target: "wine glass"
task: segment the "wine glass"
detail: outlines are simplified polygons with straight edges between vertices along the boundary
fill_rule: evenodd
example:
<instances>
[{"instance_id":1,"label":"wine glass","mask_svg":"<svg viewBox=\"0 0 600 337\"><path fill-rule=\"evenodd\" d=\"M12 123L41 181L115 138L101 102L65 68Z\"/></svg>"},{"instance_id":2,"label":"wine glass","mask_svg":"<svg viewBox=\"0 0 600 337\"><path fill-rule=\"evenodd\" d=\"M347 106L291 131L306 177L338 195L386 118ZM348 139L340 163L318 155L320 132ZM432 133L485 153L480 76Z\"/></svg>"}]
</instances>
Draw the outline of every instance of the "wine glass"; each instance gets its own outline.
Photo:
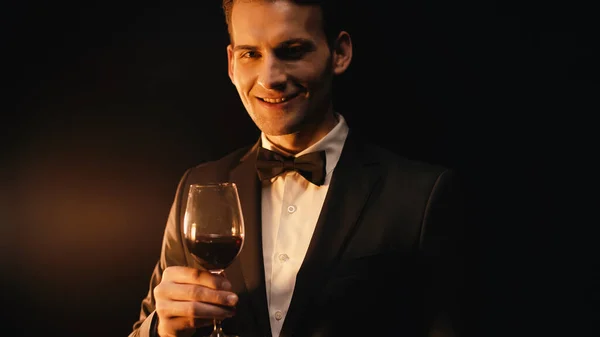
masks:
<instances>
[{"instance_id":1,"label":"wine glass","mask_svg":"<svg viewBox=\"0 0 600 337\"><path fill-rule=\"evenodd\" d=\"M183 225L183 237L186 245L192 255L199 264L211 273L219 275L235 260L242 248L244 240L244 222L236 183L228 182L222 183L200 184L190 185ZM222 330L220 320L214 318L214 329L209 337L227 337Z\"/></svg>"}]
</instances>

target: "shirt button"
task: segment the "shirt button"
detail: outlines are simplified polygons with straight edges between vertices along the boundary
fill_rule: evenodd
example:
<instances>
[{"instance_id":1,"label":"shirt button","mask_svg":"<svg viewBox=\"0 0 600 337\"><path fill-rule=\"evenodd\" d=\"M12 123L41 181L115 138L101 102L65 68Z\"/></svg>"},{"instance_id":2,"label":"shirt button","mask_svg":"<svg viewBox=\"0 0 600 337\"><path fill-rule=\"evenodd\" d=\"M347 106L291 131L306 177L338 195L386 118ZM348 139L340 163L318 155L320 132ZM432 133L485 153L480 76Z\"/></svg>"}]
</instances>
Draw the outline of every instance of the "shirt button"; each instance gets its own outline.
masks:
<instances>
[{"instance_id":1,"label":"shirt button","mask_svg":"<svg viewBox=\"0 0 600 337\"><path fill-rule=\"evenodd\" d=\"M277 311L276 310L275 315L276 320L281 320L283 317L283 313L281 311Z\"/></svg>"},{"instance_id":2,"label":"shirt button","mask_svg":"<svg viewBox=\"0 0 600 337\"><path fill-rule=\"evenodd\" d=\"M288 213L294 213L296 210L297 209L296 206L292 205L288 206L287 209Z\"/></svg>"},{"instance_id":3,"label":"shirt button","mask_svg":"<svg viewBox=\"0 0 600 337\"><path fill-rule=\"evenodd\" d=\"M279 256L278 257L281 262L287 262L285 261L289 260L289 256L286 254L279 254Z\"/></svg>"}]
</instances>

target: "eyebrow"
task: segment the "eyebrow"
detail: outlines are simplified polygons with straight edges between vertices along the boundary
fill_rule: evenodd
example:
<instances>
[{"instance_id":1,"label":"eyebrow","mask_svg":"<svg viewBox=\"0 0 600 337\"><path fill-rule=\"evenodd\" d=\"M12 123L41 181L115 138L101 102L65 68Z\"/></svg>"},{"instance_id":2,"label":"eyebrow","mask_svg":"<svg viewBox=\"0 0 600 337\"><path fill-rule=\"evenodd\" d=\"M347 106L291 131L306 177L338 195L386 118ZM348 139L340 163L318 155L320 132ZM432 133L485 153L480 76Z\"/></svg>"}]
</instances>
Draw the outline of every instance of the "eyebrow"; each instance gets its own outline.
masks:
<instances>
[{"instance_id":1,"label":"eyebrow","mask_svg":"<svg viewBox=\"0 0 600 337\"><path fill-rule=\"evenodd\" d=\"M276 46L276 50L278 48L287 47L294 44L307 44L314 45L314 42L308 39L302 38L295 38L293 39L287 40L282 42ZM258 47L250 45L236 45L233 49L234 51L243 50L256 50L259 48Z\"/></svg>"},{"instance_id":2,"label":"eyebrow","mask_svg":"<svg viewBox=\"0 0 600 337\"><path fill-rule=\"evenodd\" d=\"M243 50L256 50L257 48L257 47L249 45L236 45L233 49L234 51Z\"/></svg>"}]
</instances>

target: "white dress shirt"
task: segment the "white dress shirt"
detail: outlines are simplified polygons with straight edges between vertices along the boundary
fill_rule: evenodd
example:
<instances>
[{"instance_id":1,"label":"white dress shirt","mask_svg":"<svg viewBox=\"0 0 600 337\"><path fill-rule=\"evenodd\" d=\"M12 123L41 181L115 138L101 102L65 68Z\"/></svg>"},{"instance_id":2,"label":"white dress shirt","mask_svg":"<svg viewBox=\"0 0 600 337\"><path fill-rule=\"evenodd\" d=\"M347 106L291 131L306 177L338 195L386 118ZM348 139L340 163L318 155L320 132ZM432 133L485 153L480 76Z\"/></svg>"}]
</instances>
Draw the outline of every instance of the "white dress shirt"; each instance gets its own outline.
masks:
<instances>
[{"instance_id":1,"label":"white dress shirt","mask_svg":"<svg viewBox=\"0 0 600 337\"><path fill-rule=\"evenodd\" d=\"M279 337L291 300L295 285L296 276L303 261L316 225L329 185L333 171L340 157L341 152L348 133L348 127L342 115L336 114L338 121L337 125L324 137L316 143L295 156L322 150L326 150L326 175L324 184L320 186L311 183L295 171L288 171L263 184L262 191L262 230L263 258L265 270L266 291L272 336ZM266 135L261 133L261 143L264 148L287 155L291 155L277 147L267 139Z\"/></svg>"}]
</instances>

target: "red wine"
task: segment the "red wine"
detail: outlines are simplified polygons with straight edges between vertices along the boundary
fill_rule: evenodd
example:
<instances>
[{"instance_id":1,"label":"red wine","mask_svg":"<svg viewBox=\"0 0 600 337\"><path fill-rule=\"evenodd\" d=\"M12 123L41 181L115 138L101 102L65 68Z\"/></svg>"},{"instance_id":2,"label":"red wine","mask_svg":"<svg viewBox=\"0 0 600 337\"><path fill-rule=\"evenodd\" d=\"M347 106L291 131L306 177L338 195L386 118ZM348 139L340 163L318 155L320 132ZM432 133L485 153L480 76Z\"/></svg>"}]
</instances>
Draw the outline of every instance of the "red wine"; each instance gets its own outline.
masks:
<instances>
[{"instance_id":1,"label":"red wine","mask_svg":"<svg viewBox=\"0 0 600 337\"><path fill-rule=\"evenodd\" d=\"M197 259L202 266L209 270L217 270L224 269L230 265L238 254L243 242L243 238L240 236L227 236L205 235L197 235L195 240L190 239L186 239L188 249Z\"/></svg>"}]
</instances>

